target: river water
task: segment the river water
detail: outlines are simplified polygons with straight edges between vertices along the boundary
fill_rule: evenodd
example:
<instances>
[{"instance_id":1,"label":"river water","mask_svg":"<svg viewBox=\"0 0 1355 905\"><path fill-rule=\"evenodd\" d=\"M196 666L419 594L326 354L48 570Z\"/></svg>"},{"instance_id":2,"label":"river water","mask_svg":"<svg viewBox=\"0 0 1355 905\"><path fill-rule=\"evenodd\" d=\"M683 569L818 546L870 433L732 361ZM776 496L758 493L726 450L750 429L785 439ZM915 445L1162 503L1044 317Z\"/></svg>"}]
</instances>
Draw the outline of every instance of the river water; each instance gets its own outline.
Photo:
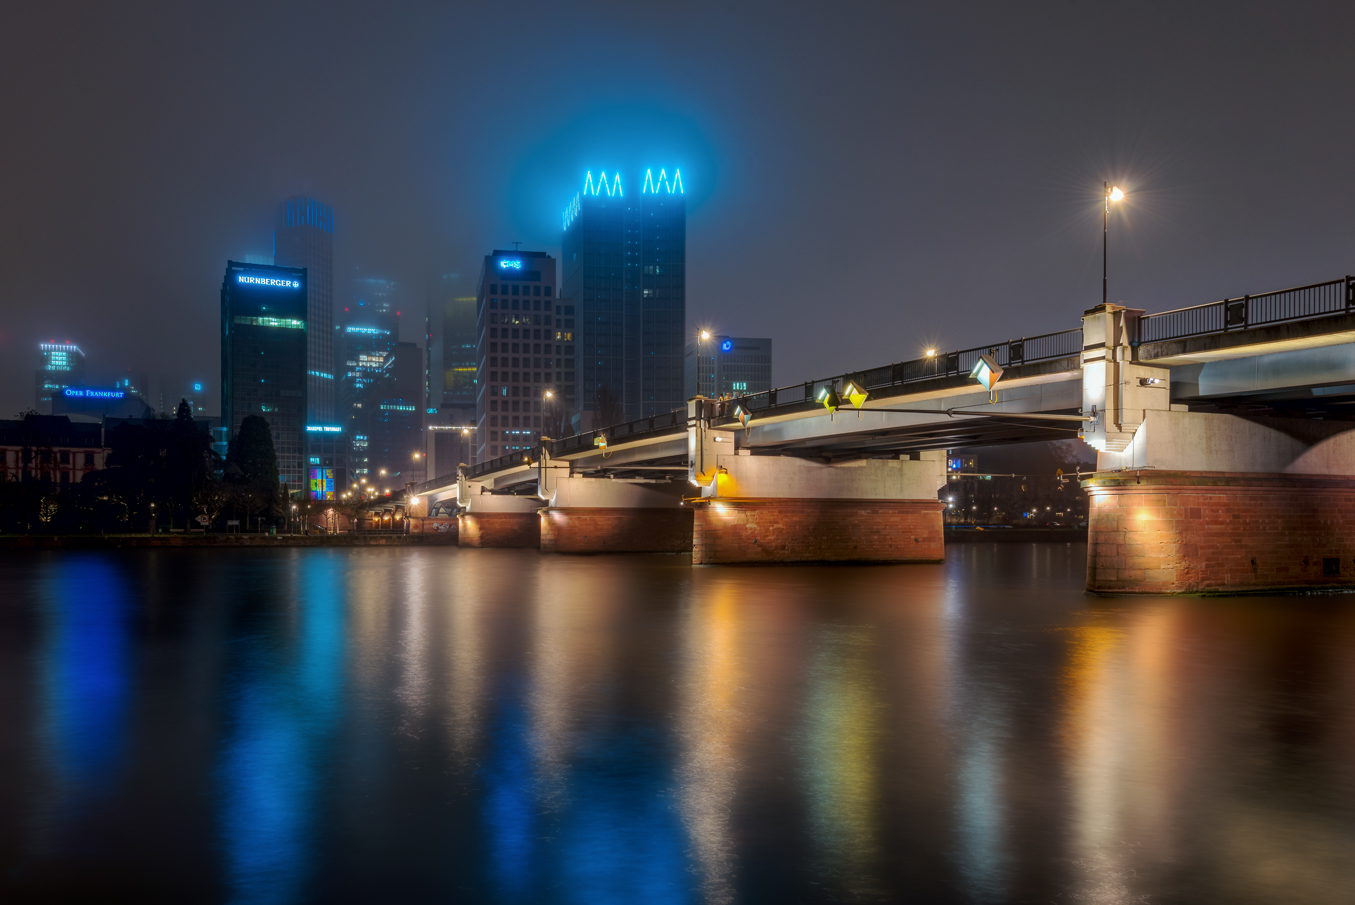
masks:
<instances>
[{"instance_id":1,"label":"river water","mask_svg":"<svg viewBox=\"0 0 1355 905\"><path fill-rule=\"evenodd\" d=\"M136 892L141 900L268 902L456 901L461 902L1355 902L1355 597L1341 596L1224 599L1094 598L1083 595L1085 546L1060 544L956 544L942 566L692 568L687 557L556 557L529 551L418 548L52 552L0 557L0 901L93 900Z\"/></svg>"}]
</instances>

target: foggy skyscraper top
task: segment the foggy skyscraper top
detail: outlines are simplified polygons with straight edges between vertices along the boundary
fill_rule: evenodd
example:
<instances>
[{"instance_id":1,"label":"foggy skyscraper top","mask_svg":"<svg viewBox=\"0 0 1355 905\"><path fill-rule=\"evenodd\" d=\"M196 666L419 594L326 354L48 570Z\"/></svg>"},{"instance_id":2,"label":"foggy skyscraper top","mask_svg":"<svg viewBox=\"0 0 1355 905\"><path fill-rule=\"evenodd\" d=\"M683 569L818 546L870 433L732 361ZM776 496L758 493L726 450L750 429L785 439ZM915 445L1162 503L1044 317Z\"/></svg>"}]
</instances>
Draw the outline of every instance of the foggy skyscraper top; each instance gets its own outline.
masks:
<instances>
[{"instance_id":1,"label":"foggy skyscraper top","mask_svg":"<svg viewBox=\"0 0 1355 905\"><path fill-rule=\"evenodd\" d=\"M569 203L564 216L563 257L563 294L577 309L578 408L603 422L639 418L671 411L684 406L685 298L685 195L679 171L646 170L643 179L628 178L619 173L586 174L583 190Z\"/></svg>"},{"instance_id":2,"label":"foggy skyscraper top","mask_svg":"<svg viewBox=\"0 0 1355 905\"><path fill-rule=\"evenodd\" d=\"M335 417L335 387L333 337L333 244L334 218L332 209L326 204L305 196L292 196L283 201L278 208L274 240L275 265L305 268L307 272L307 369L307 422L331 424Z\"/></svg>"}]
</instances>

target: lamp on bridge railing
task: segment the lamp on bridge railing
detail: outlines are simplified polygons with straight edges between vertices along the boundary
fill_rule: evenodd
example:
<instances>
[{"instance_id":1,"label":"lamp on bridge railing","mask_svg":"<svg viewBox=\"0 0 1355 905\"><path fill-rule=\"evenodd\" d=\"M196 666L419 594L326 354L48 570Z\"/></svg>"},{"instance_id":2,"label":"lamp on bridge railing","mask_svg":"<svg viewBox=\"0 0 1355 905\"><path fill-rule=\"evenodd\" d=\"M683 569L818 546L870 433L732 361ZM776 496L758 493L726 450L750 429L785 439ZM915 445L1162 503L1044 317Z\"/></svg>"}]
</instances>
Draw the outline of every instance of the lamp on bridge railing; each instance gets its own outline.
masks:
<instances>
[{"instance_id":1,"label":"lamp on bridge railing","mask_svg":"<svg viewBox=\"0 0 1355 905\"><path fill-rule=\"evenodd\" d=\"M747 427L751 419L751 412L740 404L736 404L734 410L735 417L743 427Z\"/></svg>"},{"instance_id":2,"label":"lamp on bridge railing","mask_svg":"<svg viewBox=\"0 0 1355 905\"><path fill-rule=\"evenodd\" d=\"M970 377L976 379L984 388L990 392L990 402L995 385L1000 380L1004 370L999 366L991 353L981 355L971 370Z\"/></svg>"},{"instance_id":3,"label":"lamp on bridge railing","mask_svg":"<svg viewBox=\"0 0 1355 905\"><path fill-rule=\"evenodd\" d=\"M857 410L861 409L868 397L867 391L862 388L860 378L850 378L845 384L843 394Z\"/></svg>"},{"instance_id":4,"label":"lamp on bridge railing","mask_svg":"<svg viewBox=\"0 0 1355 905\"><path fill-rule=\"evenodd\" d=\"M817 397L817 401L825 407L830 413L834 413L841 404L841 400L833 385L829 385L821 389Z\"/></svg>"}]
</instances>

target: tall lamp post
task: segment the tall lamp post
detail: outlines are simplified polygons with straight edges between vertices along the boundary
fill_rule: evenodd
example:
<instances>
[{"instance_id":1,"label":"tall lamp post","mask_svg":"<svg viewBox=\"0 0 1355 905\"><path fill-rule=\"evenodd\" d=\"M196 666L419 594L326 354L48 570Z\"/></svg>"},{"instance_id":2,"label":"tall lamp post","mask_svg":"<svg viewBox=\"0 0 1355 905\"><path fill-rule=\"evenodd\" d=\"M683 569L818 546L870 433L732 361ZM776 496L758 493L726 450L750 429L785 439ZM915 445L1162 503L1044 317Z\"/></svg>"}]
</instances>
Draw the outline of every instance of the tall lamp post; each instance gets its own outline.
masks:
<instances>
[{"instance_id":1,"label":"tall lamp post","mask_svg":"<svg viewBox=\"0 0 1355 905\"><path fill-rule=\"evenodd\" d=\"M1109 206L1112 201L1117 202L1123 199L1124 193L1118 186L1110 187L1107 183L1103 183L1104 195L1103 224L1103 306L1108 302L1108 295L1107 263L1108 259L1108 218Z\"/></svg>"},{"instance_id":2,"label":"tall lamp post","mask_svg":"<svg viewBox=\"0 0 1355 905\"><path fill-rule=\"evenodd\" d=\"M698 335L698 343L696 360L697 364L697 375L696 396L707 395L702 392L702 378L703 374L702 357L704 349L704 344L710 340L711 335L708 330L702 329ZM712 391L711 395L713 395L713 386Z\"/></svg>"}]
</instances>

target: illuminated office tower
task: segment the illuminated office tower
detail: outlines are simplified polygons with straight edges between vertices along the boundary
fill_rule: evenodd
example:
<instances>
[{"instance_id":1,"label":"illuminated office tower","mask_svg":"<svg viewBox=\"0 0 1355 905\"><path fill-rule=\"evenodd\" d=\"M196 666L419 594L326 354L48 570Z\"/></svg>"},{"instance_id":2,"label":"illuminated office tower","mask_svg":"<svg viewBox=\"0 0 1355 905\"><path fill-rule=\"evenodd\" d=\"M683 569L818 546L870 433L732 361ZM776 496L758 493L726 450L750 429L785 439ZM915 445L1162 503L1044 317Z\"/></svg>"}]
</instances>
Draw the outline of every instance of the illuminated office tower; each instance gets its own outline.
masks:
<instances>
[{"instance_id":1,"label":"illuminated office tower","mask_svg":"<svg viewBox=\"0 0 1355 905\"><path fill-rule=\"evenodd\" d=\"M634 419L667 412L684 406L685 288L685 197L680 172L646 170L641 180L629 180L618 173L586 174L583 188L565 210L563 245L563 296L575 308L579 392L577 408L584 413L584 426L621 417Z\"/></svg>"},{"instance_id":2,"label":"illuminated office tower","mask_svg":"<svg viewBox=\"0 0 1355 905\"><path fill-rule=\"evenodd\" d=\"M459 463L474 464L478 459L472 438L476 422L477 377L476 358L476 296L465 294L458 273L446 273L439 278L430 292L426 317L426 381L425 460L429 478L453 473Z\"/></svg>"},{"instance_id":3,"label":"illuminated office tower","mask_svg":"<svg viewBox=\"0 0 1355 905\"><path fill-rule=\"evenodd\" d=\"M306 271L299 268L245 264L228 261L221 293L222 385L221 425L229 439L238 435L241 423L247 415L261 415L269 424L278 461L280 480L295 490L305 486L308 343Z\"/></svg>"},{"instance_id":4,"label":"illuminated office tower","mask_svg":"<svg viewBox=\"0 0 1355 905\"><path fill-rule=\"evenodd\" d=\"M712 398L723 396L765 392L771 389L772 340L768 338L746 338L707 334L702 334L686 346L686 397L700 395Z\"/></svg>"},{"instance_id":5,"label":"illuminated office tower","mask_svg":"<svg viewBox=\"0 0 1355 905\"><path fill-rule=\"evenodd\" d=\"M276 265L305 269L307 273L307 309L305 318L308 325L307 376L308 421L312 423L331 423L335 417L336 390L333 369L333 243L334 221L332 209L327 205L305 196L292 196L283 201L278 208L274 238L274 261Z\"/></svg>"},{"instance_id":6,"label":"illuminated office tower","mask_svg":"<svg viewBox=\"0 0 1355 905\"><path fill-rule=\"evenodd\" d=\"M85 369L85 356L78 346L67 342L44 342L39 344L40 354L40 363L35 375L35 410L41 414L53 414L53 398L66 388L84 383Z\"/></svg>"},{"instance_id":7,"label":"illuminated office tower","mask_svg":"<svg viewBox=\"0 0 1355 905\"><path fill-rule=\"evenodd\" d=\"M565 317L556 295L556 260L543 252L511 252L497 250L484 258L477 294L477 457L480 462L508 453L534 448L541 434L560 413L555 401L572 392L574 348L572 341L572 317Z\"/></svg>"},{"instance_id":8,"label":"illuminated office tower","mask_svg":"<svg viewBox=\"0 0 1355 905\"><path fill-rule=\"evenodd\" d=\"M381 385L392 374L400 332L399 313L395 303L396 285L390 280L372 277L356 277L348 286L351 297L336 315L334 372L338 383L338 398L336 424L342 424L351 447L349 464L355 477L360 479L372 473L374 447L372 443L373 431L378 428Z\"/></svg>"}]
</instances>

